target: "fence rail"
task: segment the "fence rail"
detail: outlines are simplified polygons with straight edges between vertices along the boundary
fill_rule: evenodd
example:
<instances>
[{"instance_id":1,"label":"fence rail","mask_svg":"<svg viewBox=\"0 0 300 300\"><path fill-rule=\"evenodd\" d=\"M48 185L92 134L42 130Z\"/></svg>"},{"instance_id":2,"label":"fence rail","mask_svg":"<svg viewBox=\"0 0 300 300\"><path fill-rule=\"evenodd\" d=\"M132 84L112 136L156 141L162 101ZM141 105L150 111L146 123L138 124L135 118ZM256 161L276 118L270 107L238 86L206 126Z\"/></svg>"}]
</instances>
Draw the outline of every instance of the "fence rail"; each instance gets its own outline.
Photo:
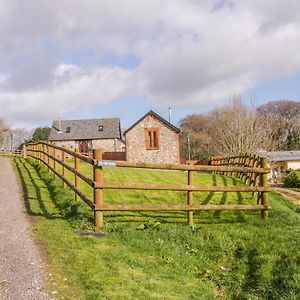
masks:
<instances>
[{"instance_id":1,"label":"fence rail","mask_svg":"<svg viewBox=\"0 0 300 300\"><path fill-rule=\"evenodd\" d=\"M103 225L103 211L188 211L187 217L189 225L193 225L193 212L203 210L261 210L261 217L267 219L269 206L267 199L267 194L270 190L267 180L267 173L269 172L266 159L257 157L255 159L251 157L222 158L212 160L210 166L196 165L171 165L140 163L135 163L123 161L106 161L101 158L103 158L101 150L93 150L93 157L89 157L79 154L77 148L75 152L65 148L42 142L27 145L27 151L23 153L43 163L68 186L94 211L94 218L96 230L99 230ZM153 169L183 171L187 173L187 184L182 185L170 184L139 183L121 182L106 182L103 178L103 166L108 166L120 168L134 168ZM162 190L173 191L187 191L186 204L182 205L173 204L169 205L129 204L108 204L104 203L104 197L103 193L104 189ZM193 193L199 191L222 192L259 192L259 203L251 205L213 205L209 204L205 205L195 205L193 202ZM193 184L193 173L199 171L237 176L245 181L249 185L243 186L201 186ZM79 178L93 188L94 193L93 200L90 199L80 191L80 187ZM80 161L83 161L93 166L93 178L89 178L80 172ZM75 159L74 168L67 164L65 158L67 153ZM71 183L66 177L66 169L75 175L75 184ZM58 171L57 165L61 165L61 172Z\"/></svg>"},{"instance_id":2,"label":"fence rail","mask_svg":"<svg viewBox=\"0 0 300 300\"><path fill-rule=\"evenodd\" d=\"M266 168L267 166L267 160L258 156L245 153L246 154L241 154L236 156L218 157L212 158L209 163L212 166L216 166L227 167L225 166L241 167L245 169L248 168L252 169L261 167ZM257 185L258 176L259 172L242 172L237 171L229 173L229 175L237 177L244 181L245 183L253 186ZM224 174L224 171L219 171L218 174Z\"/></svg>"},{"instance_id":3,"label":"fence rail","mask_svg":"<svg viewBox=\"0 0 300 300\"><path fill-rule=\"evenodd\" d=\"M0 156L21 156L22 154L22 150L0 150Z\"/></svg>"}]
</instances>

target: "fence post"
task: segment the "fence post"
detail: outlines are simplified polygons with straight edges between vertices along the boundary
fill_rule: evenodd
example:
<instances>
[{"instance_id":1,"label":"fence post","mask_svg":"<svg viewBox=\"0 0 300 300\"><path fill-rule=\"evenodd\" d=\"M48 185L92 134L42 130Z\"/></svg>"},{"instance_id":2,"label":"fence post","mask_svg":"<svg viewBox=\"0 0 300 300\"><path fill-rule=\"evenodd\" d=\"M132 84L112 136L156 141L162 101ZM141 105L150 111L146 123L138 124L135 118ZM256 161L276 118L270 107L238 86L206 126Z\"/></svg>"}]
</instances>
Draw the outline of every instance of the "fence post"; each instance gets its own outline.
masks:
<instances>
[{"instance_id":1,"label":"fence post","mask_svg":"<svg viewBox=\"0 0 300 300\"><path fill-rule=\"evenodd\" d=\"M80 167L80 159L76 157L75 158L75 167L76 171L79 171ZM80 187L80 183L79 178L76 174L75 177L75 186L78 190ZM79 148L76 148L75 151L77 153L81 152L80 151ZM75 192L75 200L77 200L77 195Z\"/></svg>"},{"instance_id":2,"label":"fence post","mask_svg":"<svg viewBox=\"0 0 300 300\"><path fill-rule=\"evenodd\" d=\"M43 146L41 142L39 142L39 149L40 159L41 163L43 160L43 156L42 149L43 151Z\"/></svg>"},{"instance_id":3,"label":"fence post","mask_svg":"<svg viewBox=\"0 0 300 300\"><path fill-rule=\"evenodd\" d=\"M61 151L62 158L62 162L64 163L66 162L65 153L64 151ZM66 171L64 166L62 166L62 175L65 179L66 175ZM64 180L63 183L63 187L66 187L66 184ZM62 147L65 148L65 146Z\"/></svg>"},{"instance_id":4,"label":"fence post","mask_svg":"<svg viewBox=\"0 0 300 300\"><path fill-rule=\"evenodd\" d=\"M103 212L101 211L94 211L95 230L98 231L102 228L104 223L103 220ZM103 181L103 172L102 167L96 166L94 166L93 169L94 172L93 177L94 182L102 183ZM103 189L94 189L94 203L97 207L98 206L103 204ZM101 149L93 149L93 158L97 160L101 160L102 159L102 155L103 153Z\"/></svg>"},{"instance_id":5,"label":"fence post","mask_svg":"<svg viewBox=\"0 0 300 300\"><path fill-rule=\"evenodd\" d=\"M189 226L193 226L194 225L193 218L193 211L188 211L188 222ZM192 191L188 191L187 193L188 199L187 198L188 205L193 205L193 193ZM188 171L188 184L190 187L193 183L193 171L189 170Z\"/></svg>"},{"instance_id":6,"label":"fence post","mask_svg":"<svg viewBox=\"0 0 300 300\"><path fill-rule=\"evenodd\" d=\"M42 159L41 146L40 142L38 142L37 147L38 152L38 156L39 164L41 159Z\"/></svg>"},{"instance_id":7,"label":"fence post","mask_svg":"<svg viewBox=\"0 0 300 300\"><path fill-rule=\"evenodd\" d=\"M35 163L37 160L37 154L36 150L37 150L36 144L34 144L33 147L34 153L33 151L34 155L33 154L34 158Z\"/></svg>"},{"instance_id":8,"label":"fence post","mask_svg":"<svg viewBox=\"0 0 300 300\"><path fill-rule=\"evenodd\" d=\"M244 156L242 163L242 167L246 167L248 155L249 154L245 153ZM241 177L241 179L244 183L245 181L245 179L247 175L246 173L242 172Z\"/></svg>"},{"instance_id":9,"label":"fence post","mask_svg":"<svg viewBox=\"0 0 300 300\"><path fill-rule=\"evenodd\" d=\"M43 153L42 154L42 161L45 162L46 161L45 156L45 152L44 154L45 150L45 146L42 142L41 147L41 149Z\"/></svg>"},{"instance_id":10,"label":"fence post","mask_svg":"<svg viewBox=\"0 0 300 300\"><path fill-rule=\"evenodd\" d=\"M255 173L251 173L250 182L250 186L255 186ZM252 162L251 167L254 168L255 168L256 164L256 155L253 155L252 158ZM252 194L254 194L253 192Z\"/></svg>"},{"instance_id":11,"label":"fence post","mask_svg":"<svg viewBox=\"0 0 300 300\"><path fill-rule=\"evenodd\" d=\"M53 168L56 172L57 166L56 161L53 159ZM53 157L56 158L56 150L57 149L53 148Z\"/></svg>"},{"instance_id":12,"label":"fence post","mask_svg":"<svg viewBox=\"0 0 300 300\"><path fill-rule=\"evenodd\" d=\"M268 182L267 173L262 173L260 179L260 186L266 187L268 186ZM260 199L261 205L268 205L267 192L261 192ZM268 167L267 162L267 158L263 157L261 160L260 167L265 169ZM263 219L267 219L268 217L268 210L266 209L262 209L261 212L261 218Z\"/></svg>"},{"instance_id":13,"label":"fence post","mask_svg":"<svg viewBox=\"0 0 300 300\"><path fill-rule=\"evenodd\" d=\"M26 146L27 145L23 144L22 149L22 155L25 160L27 157L27 153Z\"/></svg>"},{"instance_id":14,"label":"fence post","mask_svg":"<svg viewBox=\"0 0 300 300\"><path fill-rule=\"evenodd\" d=\"M229 167L233 166L233 162L234 158L233 157L229 157L228 160L228 165ZM233 174L233 172L229 172L228 174L227 172L228 176L232 176Z\"/></svg>"},{"instance_id":15,"label":"fence post","mask_svg":"<svg viewBox=\"0 0 300 300\"><path fill-rule=\"evenodd\" d=\"M255 167L260 167L260 157L257 155L255 159ZM257 173L255 173L254 184L256 186L258 185L258 181L259 177Z\"/></svg>"},{"instance_id":16,"label":"fence post","mask_svg":"<svg viewBox=\"0 0 300 300\"><path fill-rule=\"evenodd\" d=\"M243 153L241 157L240 164L241 167L245 166L244 165L245 154ZM239 172L239 178L242 180L243 173L241 172Z\"/></svg>"},{"instance_id":17,"label":"fence post","mask_svg":"<svg viewBox=\"0 0 300 300\"><path fill-rule=\"evenodd\" d=\"M50 172L50 167L49 169L50 163L50 159L49 154L50 156L50 150L49 145L46 145L47 159L48 172Z\"/></svg>"}]
</instances>

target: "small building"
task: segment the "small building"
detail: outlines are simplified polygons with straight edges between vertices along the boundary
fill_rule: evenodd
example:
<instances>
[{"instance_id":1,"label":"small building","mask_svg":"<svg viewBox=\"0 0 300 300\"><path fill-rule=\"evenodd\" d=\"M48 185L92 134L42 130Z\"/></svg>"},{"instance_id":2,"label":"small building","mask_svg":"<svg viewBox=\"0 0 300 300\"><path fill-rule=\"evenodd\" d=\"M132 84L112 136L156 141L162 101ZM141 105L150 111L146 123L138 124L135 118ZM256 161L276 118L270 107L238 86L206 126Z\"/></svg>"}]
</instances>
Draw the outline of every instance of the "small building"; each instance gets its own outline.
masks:
<instances>
[{"instance_id":1,"label":"small building","mask_svg":"<svg viewBox=\"0 0 300 300\"><path fill-rule=\"evenodd\" d=\"M269 163L269 166L271 170L271 180L274 182L283 182L284 175L286 170L291 169L300 169L300 151L276 151L272 152L268 152L267 155Z\"/></svg>"},{"instance_id":2,"label":"small building","mask_svg":"<svg viewBox=\"0 0 300 300\"><path fill-rule=\"evenodd\" d=\"M50 142L58 146L65 147L72 150L79 148L81 153L87 153L95 149L101 149L107 152L125 152L125 144L122 138L119 118L106 118L104 119L76 120L61 120L53 121L49 137Z\"/></svg>"},{"instance_id":3,"label":"small building","mask_svg":"<svg viewBox=\"0 0 300 300\"><path fill-rule=\"evenodd\" d=\"M124 132L126 147L126 160L130 162L141 162L161 164L179 164L180 162L179 146L180 130L176 127L153 111L151 110Z\"/></svg>"}]
</instances>

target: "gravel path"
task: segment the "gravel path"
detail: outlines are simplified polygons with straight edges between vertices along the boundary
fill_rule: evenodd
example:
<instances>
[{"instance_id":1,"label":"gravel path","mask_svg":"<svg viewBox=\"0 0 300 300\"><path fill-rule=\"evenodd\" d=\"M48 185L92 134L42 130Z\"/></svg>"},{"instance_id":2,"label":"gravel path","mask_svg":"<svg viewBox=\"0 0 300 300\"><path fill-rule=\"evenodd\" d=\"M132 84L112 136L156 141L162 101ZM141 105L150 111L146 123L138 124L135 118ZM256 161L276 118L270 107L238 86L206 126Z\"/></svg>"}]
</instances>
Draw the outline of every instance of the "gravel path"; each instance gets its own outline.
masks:
<instances>
[{"instance_id":1,"label":"gravel path","mask_svg":"<svg viewBox=\"0 0 300 300\"><path fill-rule=\"evenodd\" d=\"M31 224L27 215L20 191L21 187L12 168L10 161L6 158L0 157L0 300L10 299L14 300L25 299L51 299L48 295L42 291L43 281L44 276L43 273L44 266L40 249L30 236L29 229Z\"/></svg>"}]
</instances>

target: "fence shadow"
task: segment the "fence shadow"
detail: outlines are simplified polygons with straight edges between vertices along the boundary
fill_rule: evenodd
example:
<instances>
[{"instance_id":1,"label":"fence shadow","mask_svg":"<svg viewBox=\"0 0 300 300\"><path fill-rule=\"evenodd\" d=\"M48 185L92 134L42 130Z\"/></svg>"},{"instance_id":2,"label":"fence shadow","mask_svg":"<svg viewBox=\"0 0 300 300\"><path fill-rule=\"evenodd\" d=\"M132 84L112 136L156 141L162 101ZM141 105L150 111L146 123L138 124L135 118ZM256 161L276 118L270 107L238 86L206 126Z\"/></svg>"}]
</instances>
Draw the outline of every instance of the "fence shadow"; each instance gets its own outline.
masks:
<instances>
[{"instance_id":1,"label":"fence shadow","mask_svg":"<svg viewBox=\"0 0 300 300\"><path fill-rule=\"evenodd\" d=\"M48 219L63 219L57 212L52 212L47 206L47 202L44 198L43 195L45 188L48 193L48 188L46 187L39 186L37 182L41 180L41 176L37 173L35 169L29 169L27 164L24 159L16 158L14 160L15 167L19 176L23 192L23 197L25 206L27 211L29 215L35 216L39 216L44 217ZM31 193L28 189L31 185L33 189ZM51 195L50 200L53 201L53 197Z\"/></svg>"},{"instance_id":2,"label":"fence shadow","mask_svg":"<svg viewBox=\"0 0 300 300\"><path fill-rule=\"evenodd\" d=\"M219 204L222 205L226 204L227 198L228 193L227 192L223 192ZM221 214L221 211L215 211L214 216L214 217L219 219ZM227 181L227 177L226 179L223 175L222 177L223 185L226 186L228 186Z\"/></svg>"},{"instance_id":3,"label":"fence shadow","mask_svg":"<svg viewBox=\"0 0 300 300\"><path fill-rule=\"evenodd\" d=\"M243 202L243 198L241 192L238 191L237 193L236 191L237 199L238 204L242 204ZM240 211L236 211L237 220L242 221L246 220L245 219L243 215ZM232 179L233 183L234 186L238 186L237 183L237 179L233 177Z\"/></svg>"},{"instance_id":4,"label":"fence shadow","mask_svg":"<svg viewBox=\"0 0 300 300\"><path fill-rule=\"evenodd\" d=\"M206 205L204 204L208 204L212 199L215 193L212 191L208 193L207 197L203 200L201 204ZM212 174L212 178L213 184L211 185L216 186L217 186L217 184L216 175L214 174Z\"/></svg>"},{"instance_id":5,"label":"fence shadow","mask_svg":"<svg viewBox=\"0 0 300 300\"><path fill-rule=\"evenodd\" d=\"M262 270L261 270L263 263L261 256L260 256L258 251L256 248L252 248L246 253L246 263L247 271L242 289L241 295L250 295L254 292L257 291L261 283L261 279L262 275L261 274ZM237 299L246 299L246 297L237 297Z\"/></svg>"}]
</instances>

